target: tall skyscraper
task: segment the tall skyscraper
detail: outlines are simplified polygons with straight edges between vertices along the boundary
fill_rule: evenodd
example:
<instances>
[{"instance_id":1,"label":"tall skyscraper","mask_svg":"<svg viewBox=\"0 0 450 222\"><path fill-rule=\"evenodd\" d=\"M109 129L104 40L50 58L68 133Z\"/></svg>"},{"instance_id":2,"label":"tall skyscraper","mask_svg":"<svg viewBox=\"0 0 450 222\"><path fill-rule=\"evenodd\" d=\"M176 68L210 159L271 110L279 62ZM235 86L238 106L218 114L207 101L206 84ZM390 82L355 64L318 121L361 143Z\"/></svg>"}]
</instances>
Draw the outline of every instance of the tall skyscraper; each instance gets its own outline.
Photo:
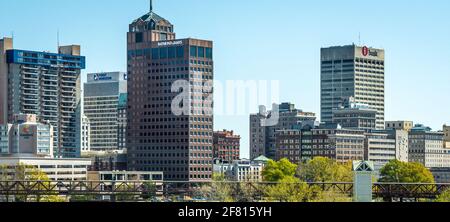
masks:
<instances>
[{"instance_id":1,"label":"tall skyscraper","mask_svg":"<svg viewBox=\"0 0 450 222\"><path fill-rule=\"evenodd\" d=\"M127 93L127 74L122 72L108 72L104 73L96 73L88 74L87 79L87 83L84 84L84 115L89 119L90 129L90 151L94 152L99 151L107 152L122 151L119 147L119 128L121 124L119 121L119 115L121 102L121 98ZM121 133L125 133L123 129Z\"/></svg>"},{"instance_id":2,"label":"tall skyscraper","mask_svg":"<svg viewBox=\"0 0 450 222\"><path fill-rule=\"evenodd\" d=\"M80 138L81 133L80 124L81 118L80 113L81 87L80 77L81 69L85 69L85 57L80 56L80 46L76 45L64 46L59 47L59 53L40 52L14 49L12 38L5 38L0 41L0 84L3 84L0 88L0 113L1 111L0 123L4 123L13 122L14 115L19 114L35 114L40 122L45 121L49 121L54 130L54 156L71 158L80 156L81 143Z\"/></svg>"},{"instance_id":3,"label":"tall skyscraper","mask_svg":"<svg viewBox=\"0 0 450 222\"><path fill-rule=\"evenodd\" d=\"M4 39L0 39L0 125L4 124L2 125L8 124L8 75L7 50L11 50L13 47L13 39L11 38L2 38Z\"/></svg>"},{"instance_id":4,"label":"tall skyscraper","mask_svg":"<svg viewBox=\"0 0 450 222\"><path fill-rule=\"evenodd\" d=\"M127 115L127 105L128 95L127 93L123 93L119 95L118 114L118 146L119 150L126 151L127 149L126 143Z\"/></svg>"},{"instance_id":5,"label":"tall skyscraper","mask_svg":"<svg viewBox=\"0 0 450 222\"><path fill-rule=\"evenodd\" d=\"M127 137L128 159L128 169L140 171L163 171L165 179L176 181L207 181L211 179L212 171L213 126L212 99L213 61L213 42L199 39L175 39L174 25L151 10L150 12L137 19L130 24L127 36L128 60L128 127ZM172 109L173 104L176 107L190 108L189 112L177 113ZM190 87L182 90L174 86L180 82L186 84ZM174 102L181 94L185 94L183 102Z\"/></svg>"},{"instance_id":6,"label":"tall skyscraper","mask_svg":"<svg viewBox=\"0 0 450 222\"><path fill-rule=\"evenodd\" d=\"M327 123L332 123L333 109L339 108L342 99L353 97L356 103L368 104L369 108L377 110L376 119L376 129L384 129L385 107L385 54L384 50L353 45L349 46L342 46L326 48L321 48L321 121Z\"/></svg>"}]
</instances>

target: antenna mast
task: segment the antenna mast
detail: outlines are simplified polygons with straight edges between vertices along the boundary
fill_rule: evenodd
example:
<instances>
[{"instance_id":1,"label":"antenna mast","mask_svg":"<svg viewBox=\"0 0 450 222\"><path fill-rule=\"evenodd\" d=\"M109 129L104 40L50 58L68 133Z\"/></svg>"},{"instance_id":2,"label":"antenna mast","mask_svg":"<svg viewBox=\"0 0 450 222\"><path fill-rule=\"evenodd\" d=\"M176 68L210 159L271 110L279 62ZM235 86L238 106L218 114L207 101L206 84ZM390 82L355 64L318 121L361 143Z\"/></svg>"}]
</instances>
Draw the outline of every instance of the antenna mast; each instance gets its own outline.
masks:
<instances>
[{"instance_id":1,"label":"antenna mast","mask_svg":"<svg viewBox=\"0 0 450 222\"><path fill-rule=\"evenodd\" d=\"M57 29L57 49L59 52L60 44L60 38L59 29Z\"/></svg>"},{"instance_id":2,"label":"antenna mast","mask_svg":"<svg viewBox=\"0 0 450 222\"><path fill-rule=\"evenodd\" d=\"M359 31L359 38L358 36L359 40L359 43L358 43L361 47L361 33Z\"/></svg>"},{"instance_id":3,"label":"antenna mast","mask_svg":"<svg viewBox=\"0 0 450 222\"><path fill-rule=\"evenodd\" d=\"M153 0L150 0L150 12L154 11L153 10Z\"/></svg>"}]
</instances>

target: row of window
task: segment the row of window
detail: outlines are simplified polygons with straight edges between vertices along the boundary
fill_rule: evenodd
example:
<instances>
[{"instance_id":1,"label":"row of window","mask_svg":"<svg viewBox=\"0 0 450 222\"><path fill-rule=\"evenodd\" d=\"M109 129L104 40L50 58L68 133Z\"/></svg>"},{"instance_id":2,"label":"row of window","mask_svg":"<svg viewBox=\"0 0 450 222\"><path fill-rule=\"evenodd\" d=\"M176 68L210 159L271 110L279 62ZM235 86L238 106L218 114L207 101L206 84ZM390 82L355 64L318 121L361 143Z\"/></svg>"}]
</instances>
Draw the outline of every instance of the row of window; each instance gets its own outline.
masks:
<instances>
[{"instance_id":1,"label":"row of window","mask_svg":"<svg viewBox=\"0 0 450 222\"><path fill-rule=\"evenodd\" d=\"M213 55L213 53L212 48L196 46L191 46L190 49L190 56L192 57L205 58L212 59Z\"/></svg>"},{"instance_id":2,"label":"row of window","mask_svg":"<svg viewBox=\"0 0 450 222\"><path fill-rule=\"evenodd\" d=\"M185 58L185 46L178 46L176 47L169 47L145 49L129 50L128 53L128 58L129 60L133 58L138 57L144 56L149 59L155 60L164 59L168 59ZM213 53L212 48L196 46L190 46L190 57L203 58L212 59Z\"/></svg>"}]
</instances>

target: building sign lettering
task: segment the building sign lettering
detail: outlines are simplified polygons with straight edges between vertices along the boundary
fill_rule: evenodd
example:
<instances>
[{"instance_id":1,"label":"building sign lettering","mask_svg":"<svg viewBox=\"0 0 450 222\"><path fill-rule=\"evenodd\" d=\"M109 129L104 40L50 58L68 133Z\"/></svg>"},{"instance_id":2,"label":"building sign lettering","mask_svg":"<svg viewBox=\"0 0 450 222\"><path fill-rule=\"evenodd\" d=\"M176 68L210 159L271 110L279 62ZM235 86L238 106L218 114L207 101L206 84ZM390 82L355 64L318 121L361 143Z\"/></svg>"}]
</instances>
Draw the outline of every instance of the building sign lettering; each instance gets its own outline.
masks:
<instances>
[{"instance_id":1,"label":"building sign lettering","mask_svg":"<svg viewBox=\"0 0 450 222\"><path fill-rule=\"evenodd\" d=\"M378 51L369 49L368 47L364 46L362 49L362 55L365 56L369 56L378 57Z\"/></svg>"},{"instance_id":2,"label":"building sign lettering","mask_svg":"<svg viewBox=\"0 0 450 222\"><path fill-rule=\"evenodd\" d=\"M183 41L179 40L180 41L176 41L160 42L159 41L158 46L167 46L182 45L183 43Z\"/></svg>"}]
</instances>

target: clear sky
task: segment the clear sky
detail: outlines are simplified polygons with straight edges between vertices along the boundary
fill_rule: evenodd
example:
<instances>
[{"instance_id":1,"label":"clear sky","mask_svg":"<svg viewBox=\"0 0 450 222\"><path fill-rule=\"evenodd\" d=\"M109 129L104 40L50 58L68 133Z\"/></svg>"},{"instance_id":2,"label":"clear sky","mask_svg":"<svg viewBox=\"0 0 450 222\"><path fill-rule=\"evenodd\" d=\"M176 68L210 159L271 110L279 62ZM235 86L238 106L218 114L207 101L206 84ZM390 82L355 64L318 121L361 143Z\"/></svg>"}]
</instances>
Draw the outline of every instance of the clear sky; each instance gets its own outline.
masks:
<instances>
[{"instance_id":1,"label":"clear sky","mask_svg":"<svg viewBox=\"0 0 450 222\"><path fill-rule=\"evenodd\" d=\"M292 102L305 111L320 113L320 48L336 45L358 44L360 32L361 44L386 49L386 120L404 119L426 124L436 130L441 129L444 123L450 124L450 1L446 0L377 0L318 0L312 1L290 0L154 0L154 11L174 24L178 38L194 37L214 41L215 76L216 80L280 80L280 100ZM0 0L0 36L10 36L13 32L15 48L43 51L55 51L57 44L57 32L59 28L61 44L82 44L82 54L87 57L87 68L83 73L103 71L126 71L126 32L131 21L148 12L149 0ZM215 129L233 129L242 136L242 157L248 157L248 115L236 116L216 116ZM258 111L256 106L252 112Z\"/></svg>"}]
</instances>

